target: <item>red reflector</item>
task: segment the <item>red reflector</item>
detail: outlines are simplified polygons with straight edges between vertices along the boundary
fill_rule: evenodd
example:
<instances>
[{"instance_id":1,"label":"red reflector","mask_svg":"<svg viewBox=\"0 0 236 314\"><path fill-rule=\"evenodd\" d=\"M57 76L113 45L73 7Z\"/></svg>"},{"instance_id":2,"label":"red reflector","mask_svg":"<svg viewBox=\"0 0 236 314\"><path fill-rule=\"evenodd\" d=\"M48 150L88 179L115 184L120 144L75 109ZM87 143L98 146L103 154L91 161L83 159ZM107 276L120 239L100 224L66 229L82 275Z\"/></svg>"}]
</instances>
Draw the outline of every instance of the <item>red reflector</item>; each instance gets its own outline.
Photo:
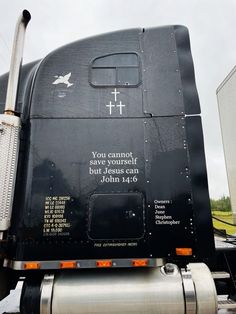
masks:
<instances>
[{"instance_id":1,"label":"red reflector","mask_svg":"<svg viewBox=\"0 0 236 314\"><path fill-rule=\"evenodd\" d=\"M135 267L144 267L148 266L148 259L135 259L137 260L132 260L132 266Z\"/></svg>"},{"instance_id":2,"label":"red reflector","mask_svg":"<svg viewBox=\"0 0 236 314\"><path fill-rule=\"evenodd\" d=\"M97 260L96 262L96 266L101 268L112 267L112 260Z\"/></svg>"},{"instance_id":3,"label":"red reflector","mask_svg":"<svg viewBox=\"0 0 236 314\"><path fill-rule=\"evenodd\" d=\"M176 248L176 255L183 256L191 256L192 254L192 248Z\"/></svg>"}]
</instances>

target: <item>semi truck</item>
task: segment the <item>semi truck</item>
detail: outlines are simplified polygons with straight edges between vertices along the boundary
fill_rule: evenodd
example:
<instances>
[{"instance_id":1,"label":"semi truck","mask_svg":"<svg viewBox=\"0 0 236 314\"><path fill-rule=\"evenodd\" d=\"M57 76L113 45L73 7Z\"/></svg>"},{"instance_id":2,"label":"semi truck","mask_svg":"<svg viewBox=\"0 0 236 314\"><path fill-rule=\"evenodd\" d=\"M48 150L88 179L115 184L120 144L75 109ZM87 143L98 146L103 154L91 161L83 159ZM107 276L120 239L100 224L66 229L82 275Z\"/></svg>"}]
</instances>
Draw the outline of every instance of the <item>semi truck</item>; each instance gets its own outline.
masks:
<instances>
[{"instance_id":1,"label":"semi truck","mask_svg":"<svg viewBox=\"0 0 236 314\"><path fill-rule=\"evenodd\" d=\"M217 313L219 305L217 294L227 294L233 301L235 296L235 244L231 243L229 248L215 248L208 188L199 100L196 85L188 31L186 27L177 25L151 28L140 28L117 31L80 40L57 49L41 60L21 66L25 30L31 14L25 9L17 22L10 72L0 77L0 220L0 298L4 298L19 280L23 281L20 308L21 314L38 313L42 314L105 313L191 313L206 314Z\"/></svg>"}]
</instances>

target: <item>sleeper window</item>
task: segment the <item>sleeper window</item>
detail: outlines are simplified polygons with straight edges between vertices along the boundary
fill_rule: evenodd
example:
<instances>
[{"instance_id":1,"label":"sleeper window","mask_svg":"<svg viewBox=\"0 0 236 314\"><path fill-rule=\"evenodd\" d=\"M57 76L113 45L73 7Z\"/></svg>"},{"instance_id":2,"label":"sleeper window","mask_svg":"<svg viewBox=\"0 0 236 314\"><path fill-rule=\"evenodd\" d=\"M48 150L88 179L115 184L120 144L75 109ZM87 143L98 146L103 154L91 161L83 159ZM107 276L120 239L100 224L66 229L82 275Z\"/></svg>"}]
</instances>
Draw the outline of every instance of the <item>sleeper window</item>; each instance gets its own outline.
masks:
<instances>
[{"instance_id":1,"label":"sleeper window","mask_svg":"<svg viewBox=\"0 0 236 314\"><path fill-rule=\"evenodd\" d=\"M113 54L97 58L92 62L91 66L91 70L90 77L91 85L100 87L105 86L123 86L128 87L137 86L141 82L140 73L140 64L139 59L137 54L133 53L121 53L117 54Z\"/></svg>"}]
</instances>

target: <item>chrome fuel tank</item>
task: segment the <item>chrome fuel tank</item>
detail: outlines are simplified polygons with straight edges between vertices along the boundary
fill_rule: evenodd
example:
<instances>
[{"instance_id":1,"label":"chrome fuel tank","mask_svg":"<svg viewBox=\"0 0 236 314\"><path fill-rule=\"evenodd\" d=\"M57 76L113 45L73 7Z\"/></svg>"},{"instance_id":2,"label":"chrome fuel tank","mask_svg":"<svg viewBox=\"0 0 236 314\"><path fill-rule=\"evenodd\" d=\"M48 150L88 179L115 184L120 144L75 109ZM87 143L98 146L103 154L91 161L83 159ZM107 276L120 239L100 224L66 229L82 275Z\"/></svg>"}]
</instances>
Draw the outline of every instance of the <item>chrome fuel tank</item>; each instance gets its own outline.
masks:
<instances>
[{"instance_id":1,"label":"chrome fuel tank","mask_svg":"<svg viewBox=\"0 0 236 314\"><path fill-rule=\"evenodd\" d=\"M77 275L71 273L67 274L63 273L56 278L53 291L52 308L52 314L102 313L107 314L133 313L137 314L156 313L172 313L181 314L185 312L184 295L182 285L181 275L176 269L173 274L167 275L159 269L127 269L123 271L119 269L116 271L85 272Z\"/></svg>"},{"instance_id":2,"label":"chrome fuel tank","mask_svg":"<svg viewBox=\"0 0 236 314\"><path fill-rule=\"evenodd\" d=\"M167 264L163 267L144 269L117 269L85 270L74 272L63 272L55 275L46 275L43 280L41 286L40 314L96 314L100 313L107 314L170 314L213 314L217 313L217 301L215 286L210 272L205 264L200 263L198 264L189 264L187 269L179 269L175 264Z\"/></svg>"}]
</instances>

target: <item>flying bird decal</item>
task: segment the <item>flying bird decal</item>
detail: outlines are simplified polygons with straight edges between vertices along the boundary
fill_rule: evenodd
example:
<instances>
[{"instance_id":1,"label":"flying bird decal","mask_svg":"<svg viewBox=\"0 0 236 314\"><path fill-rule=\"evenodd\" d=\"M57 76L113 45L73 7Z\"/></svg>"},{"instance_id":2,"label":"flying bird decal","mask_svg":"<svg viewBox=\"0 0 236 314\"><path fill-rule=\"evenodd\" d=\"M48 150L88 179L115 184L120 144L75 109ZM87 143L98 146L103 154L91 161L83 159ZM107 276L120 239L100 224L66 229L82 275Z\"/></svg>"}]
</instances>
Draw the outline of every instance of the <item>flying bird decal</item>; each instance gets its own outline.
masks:
<instances>
[{"instance_id":1,"label":"flying bird decal","mask_svg":"<svg viewBox=\"0 0 236 314\"><path fill-rule=\"evenodd\" d=\"M54 85L61 84L66 84L67 86L67 88L73 85L73 83L70 83L69 80L71 76L71 72L69 73L64 76L53 76L57 79L51 84L56 84Z\"/></svg>"}]
</instances>

